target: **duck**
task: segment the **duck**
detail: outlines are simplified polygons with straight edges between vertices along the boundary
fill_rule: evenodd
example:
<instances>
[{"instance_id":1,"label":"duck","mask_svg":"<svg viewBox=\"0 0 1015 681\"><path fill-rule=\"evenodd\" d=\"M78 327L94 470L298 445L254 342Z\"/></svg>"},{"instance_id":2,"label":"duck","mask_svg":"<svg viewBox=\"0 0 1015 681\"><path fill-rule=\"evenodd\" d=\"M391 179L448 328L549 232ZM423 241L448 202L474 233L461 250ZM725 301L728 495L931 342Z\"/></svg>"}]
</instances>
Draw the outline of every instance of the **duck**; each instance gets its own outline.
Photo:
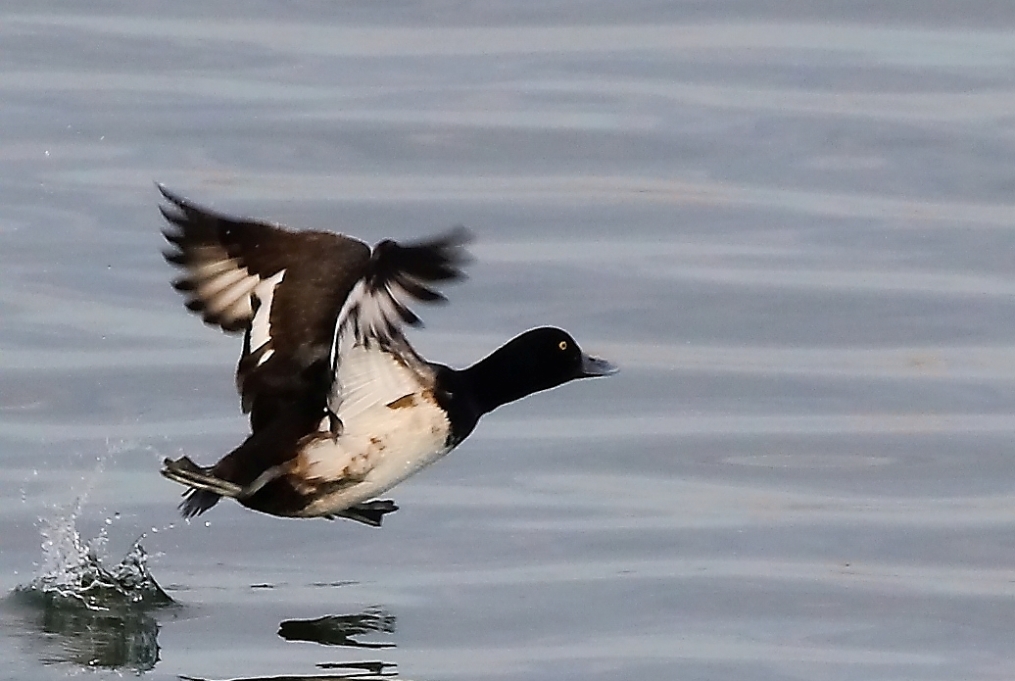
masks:
<instances>
[{"instance_id":1,"label":"duck","mask_svg":"<svg viewBox=\"0 0 1015 681\"><path fill-rule=\"evenodd\" d=\"M227 497L252 510L279 517L345 519L377 527L398 505L379 496L457 448L474 430L481 417L506 404L578 379L612 375L618 368L605 359L586 354L569 333L551 325L526 330L471 366L458 369L423 359L407 341L404 328L422 325L410 304L446 302L439 286L463 279L471 235L464 227L408 244L386 239L372 247L358 239L331 231L298 230L261 220L229 216L193 203L158 184L164 202L158 208L169 225L162 232L169 246L162 256L182 273L171 283L185 298L185 307L213 327L243 337L235 378L241 409L249 417L250 435L213 465L201 467L186 456L164 459L161 475L188 488L178 509L187 520L207 511Z\"/></svg>"}]
</instances>

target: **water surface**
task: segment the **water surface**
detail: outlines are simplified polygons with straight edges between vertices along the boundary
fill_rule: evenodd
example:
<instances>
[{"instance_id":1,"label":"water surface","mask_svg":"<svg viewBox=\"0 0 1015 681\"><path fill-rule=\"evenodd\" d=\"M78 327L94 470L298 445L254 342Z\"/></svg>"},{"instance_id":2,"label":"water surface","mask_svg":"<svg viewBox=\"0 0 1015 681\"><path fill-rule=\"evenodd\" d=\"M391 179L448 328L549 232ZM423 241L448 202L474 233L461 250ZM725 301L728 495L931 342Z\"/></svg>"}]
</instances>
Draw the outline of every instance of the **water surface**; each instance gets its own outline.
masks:
<instances>
[{"instance_id":1,"label":"water surface","mask_svg":"<svg viewBox=\"0 0 1015 681\"><path fill-rule=\"evenodd\" d=\"M40 531L60 519L87 541L105 536L95 557L114 567L143 533L148 568L175 605L106 611L51 609L11 595L0 604L0 669L6 678L60 678L96 667L100 678L403 677L417 679L1009 679L1013 674L1015 417L1015 126L1015 8L984 1L926 8L906 3L502 3L176 3L170 8L118 3L57 3L0 10L0 492L0 590L8 594L52 569ZM463 366L526 327L553 322L624 367L614 379L576 383L490 415L460 451L395 490L400 509L379 531L346 523L274 520L226 503L189 526L175 518L178 489L157 475L160 458L182 454L212 462L246 433L231 382L239 340L222 336L185 313L162 258L154 180L220 209L376 239L410 237L464 223L478 235L470 281L450 291L451 306L421 310L429 328L411 337L426 357Z\"/></svg>"}]
</instances>

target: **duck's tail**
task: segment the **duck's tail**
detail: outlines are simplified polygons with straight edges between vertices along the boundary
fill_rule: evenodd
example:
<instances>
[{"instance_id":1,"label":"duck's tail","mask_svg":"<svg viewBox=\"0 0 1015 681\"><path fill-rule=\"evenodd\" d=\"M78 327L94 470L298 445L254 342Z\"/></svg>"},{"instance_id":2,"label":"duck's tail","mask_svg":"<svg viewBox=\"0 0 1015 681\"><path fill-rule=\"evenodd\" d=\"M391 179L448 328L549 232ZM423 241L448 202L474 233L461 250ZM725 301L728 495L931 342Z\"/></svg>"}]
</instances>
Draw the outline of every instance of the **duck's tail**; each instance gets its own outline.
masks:
<instances>
[{"instance_id":1,"label":"duck's tail","mask_svg":"<svg viewBox=\"0 0 1015 681\"><path fill-rule=\"evenodd\" d=\"M184 493L185 498L179 506L182 516L188 519L203 513L215 505L223 496L236 498L242 494L243 487L211 475L209 468L203 468L193 463L188 457L184 456L177 460L165 459L161 473L164 477L189 487L188 491Z\"/></svg>"}]
</instances>

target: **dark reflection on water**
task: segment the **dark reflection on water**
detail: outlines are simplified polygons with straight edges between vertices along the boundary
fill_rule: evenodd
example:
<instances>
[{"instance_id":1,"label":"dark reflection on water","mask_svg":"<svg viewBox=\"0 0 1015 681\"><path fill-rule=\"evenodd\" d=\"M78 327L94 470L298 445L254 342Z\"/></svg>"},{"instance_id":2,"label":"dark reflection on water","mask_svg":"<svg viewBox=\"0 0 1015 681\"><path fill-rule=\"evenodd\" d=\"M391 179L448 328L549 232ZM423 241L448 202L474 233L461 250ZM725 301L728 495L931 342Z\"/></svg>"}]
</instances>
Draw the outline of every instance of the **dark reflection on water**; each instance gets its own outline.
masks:
<instances>
[{"instance_id":1,"label":"dark reflection on water","mask_svg":"<svg viewBox=\"0 0 1015 681\"><path fill-rule=\"evenodd\" d=\"M53 528L41 559L31 523L84 486L96 492L84 528L119 510L114 537L176 520L174 490L156 474L162 456L212 457L234 445L246 427L231 381L238 343L186 317L164 261L152 179L176 186L226 212L284 221L295 228L343 231L367 240L412 239L461 221L477 232L476 261L448 307L426 309L429 331L411 336L421 354L460 367L530 324L559 324L628 369L614 380L555 391L493 414L461 451L397 489L408 510L382 530L262 518L232 506L155 540L157 576L190 601L195 616L170 622L176 611L15 610L0 598L0 679L62 678L99 664L99 676L205 677L370 678L398 665L407 678L532 679L924 679L1012 679L1015 391L1015 106L1015 1L615 2L70 2L0 3L0 596L31 570L72 569L81 550ZM278 628L283 619L355 614L378 602L398 615L398 633L354 630L342 619ZM52 585L87 599L103 590L85 571ZM101 473L84 480L92 458L119 444ZM355 582L338 594L316 587L339 578Z\"/></svg>"},{"instance_id":2,"label":"dark reflection on water","mask_svg":"<svg viewBox=\"0 0 1015 681\"><path fill-rule=\"evenodd\" d=\"M4 611L13 610L20 622L17 629L40 642L39 659L44 664L69 663L91 668L144 672L153 669L159 660L158 625L153 615L156 609L174 606L174 602L157 582L147 566L148 555L138 538L120 562L110 565L98 555L105 535L90 541L83 540L77 529L77 520L84 500L81 496L69 510L41 518L43 559L42 571L28 584L18 586L4 601Z\"/></svg>"},{"instance_id":3,"label":"dark reflection on water","mask_svg":"<svg viewBox=\"0 0 1015 681\"><path fill-rule=\"evenodd\" d=\"M371 607L359 613L346 615L329 615L307 620L285 620L280 623L278 635L287 641L317 643L322 645L366 649L394 648L395 644L391 642L368 642L358 641L354 637L366 634L394 634L396 617L380 607ZM378 660L374 661L351 661L323 662L316 665L319 669L340 671L333 674L284 677L271 677L275 679L282 678L304 681L312 679L360 679L364 680L389 678L396 675L396 664Z\"/></svg>"},{"instance_id":4,"label":"dark reflection on water","mask_svg":"<svg viewBox=\"0 0 1015 681\"><path fill-rule=\"evenodd\" d=\"M317 643L322 645L364 649L394 648L396 644L388 642L360 642L353 637L371 633L393 634L395 630L395 616L379 607L371 607L359 613L347 615L330 615L308 620L285 620L280 623L278 635L287 641ZM391 678L397 675L396 664L379 660L323 661L314 666L329 673L260 676L256 677L234 677L229 681L307 681L339 679L353 681L366 681ZM212 681L204 677L181 675L180 679L187 681Z\"/></svg>"},{"instance_id":5,"label":"dark reflection on water","mask_svg":"<svg viewBox=\"0 0 1015 681\"><path fill-rule=\"evenodd\" d=\"M394 664L381 661L364 661L362 662L337 662L319 663L317 666L322 669L338 669L359 670L374 677L381 677L394 676L396 672ZM353 677L359 678L360 674L354 672Z\"/></svg>"},{"instance_id":6,"label":"dark reflection on water","mask_svg":"<svg viewBox=\"0 0 1015 681\"><path fill-rule=\"evenodd\" d=\"M395 643L383 642L359 642L352 637L374 632L392 634L395 630L395 617L380 608L369 608L361 613L350 615L330 615L308 620L287 620L280 623L278 635L288 641L301 641L318 643L322 645L377 649L394 647Z\"/></svg>"},{"instance_id":7,"label":"dark reflection on water","mask_svg":"<svg viewBox=\"0 0 1015 681\"><path fill-rule=\"evenodd\" d=\"M336 665L336 667L349 668L350 673L299 675L277 675L257 677L235 677L228 681L320 681L331 680L368 681L375 679L392 678L395 674L394 670L383 671L382 667L389 666L384 663L353 663ZM182 675L177 678L185 681L213 681L200 677ZM372 671L374 665L381 665L376 672Z\"/></svg>"},{"instance_id":8,"label":"dark reflection on water","mask_svg":"<svg viewBox=\"0 0 1015 681\"><path fill-rule=\"evenodd\" d=\"M158 624L147 608L125 605L97 608L88 607L77 601L46 594L27 592L16 592L8 599L20 615L20 630L32 635L39 644L38 657L43 664L70 663L85 667L144 672L153 669L159 660Z\"/></svg>"}]
</instances>

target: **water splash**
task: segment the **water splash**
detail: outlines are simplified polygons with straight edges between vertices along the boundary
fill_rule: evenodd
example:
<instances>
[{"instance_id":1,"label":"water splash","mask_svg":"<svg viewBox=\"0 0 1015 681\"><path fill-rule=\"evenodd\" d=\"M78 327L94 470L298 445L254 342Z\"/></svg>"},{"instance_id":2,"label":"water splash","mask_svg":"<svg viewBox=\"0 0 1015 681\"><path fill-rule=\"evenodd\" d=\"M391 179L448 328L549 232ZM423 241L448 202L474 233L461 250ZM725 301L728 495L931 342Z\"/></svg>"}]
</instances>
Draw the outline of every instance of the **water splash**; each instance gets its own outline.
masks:
<instances>
[{"instance_id":1,"label":"water splash","mask_svg":"<svg viewBox=\"0 0 1015 681\"><path fill-rule=\"evenodd\" d=\"M17 588L24 593L36 594L51 603L63 606L80 606L94 611L134 606L158 606L172 604L172 600L156 582L147 565L148 555L141 543L144 535L135 541L123 559L111 567L106 566L99 554L106 544L107 537L105 527L96 539L87 543L83 541L75 524L84 498L77 501L69 513L57 514L41 520L42 547L43 557L40 573L30 584Z\"/></svg>"},{"instance_id":2,"label":"water splash","mask_svg":"<svg viewBox=\"0 0 1015 681\"><path fill-rule=\"evenodd\" d=\"M76 525L84 499L82 494L71 508L41 519L42 557L39 574L28 584L16 588L12 597L29 611L28 617L35 620L33 628L45 635L44 662L70 662L93 668L128 669L140 672L152 669L159 660L158 624L150 613L152 609L175 603L157 583L147 565L148 555L141 543L145 535L136 540L123 558L111 566L101 556L107 542L106 526L93 541L83 541Z\"/></svg>"}]
</instances>

